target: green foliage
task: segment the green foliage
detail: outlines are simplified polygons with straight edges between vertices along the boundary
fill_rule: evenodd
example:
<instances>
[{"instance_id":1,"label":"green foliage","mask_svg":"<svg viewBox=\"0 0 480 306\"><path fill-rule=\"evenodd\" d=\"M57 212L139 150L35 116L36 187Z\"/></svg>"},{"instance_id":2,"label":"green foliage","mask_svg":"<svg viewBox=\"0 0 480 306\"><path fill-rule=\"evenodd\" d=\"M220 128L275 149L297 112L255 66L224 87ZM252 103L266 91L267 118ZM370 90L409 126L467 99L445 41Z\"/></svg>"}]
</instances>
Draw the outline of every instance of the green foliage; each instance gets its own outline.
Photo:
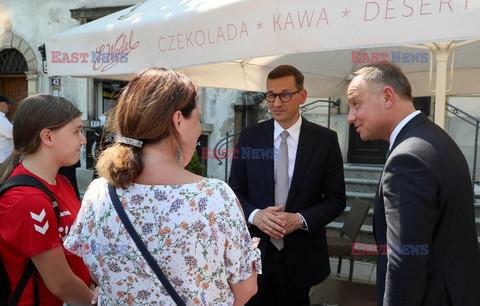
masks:
<instances>
[{"instance_id":1,"label":"green foliage","mask_svg":"<svg viewBox=\"0 0 480 306\"><path fill-rule=\"evenodd\" d=\"M187 170L193 173L201 176L205 176L205 167L202 163L201 165L196 149L189 163L185 168Z\"/></svg>"},{"instance_id":2,"label":"green foliage","mask_svg":"<svg viewBox=\"0 0 480 306\"><path fill-rule=\"evenodd\" d=\"M369 256L365 258L364 261L367 262L371 263L376 264L376 258L378 257L374 256Z\"/></svg>"}]
</instances>

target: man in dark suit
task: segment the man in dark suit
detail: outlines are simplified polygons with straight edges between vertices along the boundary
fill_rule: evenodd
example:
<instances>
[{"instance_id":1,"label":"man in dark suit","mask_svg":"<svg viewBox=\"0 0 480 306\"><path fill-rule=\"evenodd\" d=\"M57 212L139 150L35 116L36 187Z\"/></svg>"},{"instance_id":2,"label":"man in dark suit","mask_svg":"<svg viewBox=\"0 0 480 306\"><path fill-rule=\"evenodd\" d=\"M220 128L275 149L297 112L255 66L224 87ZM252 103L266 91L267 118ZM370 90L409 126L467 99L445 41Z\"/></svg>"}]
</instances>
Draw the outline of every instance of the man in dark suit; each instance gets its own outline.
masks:
<instances>
[{"instance_id":1,"label":"man in dark suit","mask_svg":"<svg viewBox=\"0 0 480 306\"><path fill-rule=\"evenodd\" d=\"M272 70L268 76L266 99L273 119L245 128L240 135L237 147L237 153L233 160L229 183L242 204L252 236L261 238L259 246L262 253L263 272L258 279L258 292L247 305L308 305L308 295L310 287L323 281L330 273L325 226L339 216L345 208L345 188L342 157L336 133L302 118L299 113L299 106L305 102L307 93L303 86L303 75L293 66L283 65Z\"/></svg>"},{"instance_id":2,"label":"man in dark suit","mask_svg":"<svg viewBox=\"0 0 480 306\"><path fill-rule=\"evenodd\" d=\"M410 84L398 66L388 63L378 63L365 66L351 75L347 94L349 107L348 122L354 124L362 140L382 139L390 142L390 149L377 193L374 206L374 232L379 250L377 261L377 295L379 305L480 305L480 257L475 224L472 184L467 163L459 148L446 132L414 108Z\"/></svg>"}]
</instances>

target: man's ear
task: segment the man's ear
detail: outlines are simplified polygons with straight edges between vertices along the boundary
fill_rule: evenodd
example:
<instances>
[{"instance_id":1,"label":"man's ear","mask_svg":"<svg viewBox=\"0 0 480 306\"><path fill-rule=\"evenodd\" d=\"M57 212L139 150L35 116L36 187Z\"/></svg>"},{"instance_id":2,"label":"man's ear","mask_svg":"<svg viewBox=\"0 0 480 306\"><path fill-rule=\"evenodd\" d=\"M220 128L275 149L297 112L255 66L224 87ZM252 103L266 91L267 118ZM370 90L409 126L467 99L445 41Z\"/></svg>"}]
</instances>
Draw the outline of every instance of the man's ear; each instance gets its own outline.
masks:
<instances>
[{"instance_id":1,"label":"man's ear","mask_svg":"<svg viewBox=\"0 0 480 306\"><path fill-rule=\"evenodd\" d=\"M174 126L176 130L176 131L179 135L182 134L182 133L183 116L180 110L177 110L174 114L172 120Z\"/></svg>"},{"instance_id":2,"label":"man's ear","mask_svg":"<svg viewBox=\"0 0 480 306\"><path fill-rule=\"evenodd\" d=\"M302 89L301 93L300 91L301 99L299 103L300 104L306 103L305 102L308 95L307 91L304 89Z\"/></svg>"},{"instance_id":3,"label":"man's ear","mask_svg":"<svg viewBox=\"0 0 480 306\"><path fill-rule=\"evenodd\" d=\"M52 130L48 129L44 129L40 132L39 136L43 144L44 144L49 147L53 147L54 143L53 145L52 134Z\"/></svg>"},{"instance_id":4,"label":"man's ear","mask_svg":"<svg viewBox=\"0 0 480 306\"><path fill-rule=\"evenodd\" d=\"M387 86L382 89L382 96L384 100L385 109L390 109L394 104L396 100L396 95L394 89L389 86Z\"/></svg>"}]
</instances>

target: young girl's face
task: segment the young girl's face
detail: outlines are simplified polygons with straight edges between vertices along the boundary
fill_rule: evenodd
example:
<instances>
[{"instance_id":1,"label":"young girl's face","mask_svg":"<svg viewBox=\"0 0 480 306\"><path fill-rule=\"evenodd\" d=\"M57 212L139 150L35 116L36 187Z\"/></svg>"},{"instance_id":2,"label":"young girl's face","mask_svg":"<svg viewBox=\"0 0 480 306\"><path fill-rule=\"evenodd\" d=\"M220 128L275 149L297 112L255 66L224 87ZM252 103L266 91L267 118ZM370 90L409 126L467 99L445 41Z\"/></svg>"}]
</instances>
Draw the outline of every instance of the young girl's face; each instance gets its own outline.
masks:
<instances>
[{"instance_id":1,"label":"young girl's face","mask_svg":"<svg viewBox=\"0 0 480 306\"><path fill-rule=\"evenodd\" d=\"M52 139L54 142L54 152L56 160L60 166L70 166L78 162L82 145L86 144L86 140L82 132L82 122L80 117L78 117L68 123L64 126L56 130L52 131Z\"/></svg>"}]
</instances>

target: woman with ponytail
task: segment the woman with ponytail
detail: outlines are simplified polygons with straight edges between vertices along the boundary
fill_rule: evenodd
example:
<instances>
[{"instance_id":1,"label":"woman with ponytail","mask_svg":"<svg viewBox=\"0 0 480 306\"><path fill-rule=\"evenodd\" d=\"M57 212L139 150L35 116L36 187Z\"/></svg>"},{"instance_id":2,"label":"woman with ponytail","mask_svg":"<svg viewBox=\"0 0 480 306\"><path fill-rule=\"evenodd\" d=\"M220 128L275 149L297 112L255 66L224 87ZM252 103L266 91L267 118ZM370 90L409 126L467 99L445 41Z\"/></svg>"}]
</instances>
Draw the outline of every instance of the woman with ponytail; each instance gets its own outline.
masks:
<instances>
[{"instance_id":1,"label":"woman with ponytail","mask_svg":"<svg viewBox=\"0 0 480 306\"><path fill-rule=\"evenodd\" d=\"M81 248L90 247L92 252L82 252L84 261L100 282L99 303L110 305L172 305L173 301L143 257L120 220L109 195L108 184L112 185L136 231L182 300L188 305L244 305L256 291L256 278L260 268L260 253L250 238L242 211L232 190L223 181L198 176L184 169L193 155L201 129L196 86L183 74L167 69L155 68L138 72L124 89L111 115L115 129L118 133L116 143L101 153L96 166L100 178L93 181L88 188L77 220L65 243L70 250L77 251Z\"/></svg>"},{"instance_id":2,"label":"woman with ponytail","mask_svg":"<svg viewBox=\"0 0 480 306\"><path fill-rule=\"evenodd\" d=\"M31 260L35 267L18 300L18 305L62 305L64 301L73 305L88 305L92 301L93 293L88 286L91 282L88 269L79 257L72 254L63 248L62 241L68 233L80 208L80 203L73 188L66 178L57 174L60 167L73 165L79 160L81 147L86 143L82 130L81 113L74 104L62 98L39 94L24 99L16 110L13 127L13 137L14 147L11 154L0 166L0 183L11 177L18 175L29 175L43 183L53 195L59 207L58 217L52 205L52 200L41 190L33 187L19 186L7 190L0 198L0 255L6 270L11 293L15 290L23 272Z\"/></svg>"}]
</instances>

